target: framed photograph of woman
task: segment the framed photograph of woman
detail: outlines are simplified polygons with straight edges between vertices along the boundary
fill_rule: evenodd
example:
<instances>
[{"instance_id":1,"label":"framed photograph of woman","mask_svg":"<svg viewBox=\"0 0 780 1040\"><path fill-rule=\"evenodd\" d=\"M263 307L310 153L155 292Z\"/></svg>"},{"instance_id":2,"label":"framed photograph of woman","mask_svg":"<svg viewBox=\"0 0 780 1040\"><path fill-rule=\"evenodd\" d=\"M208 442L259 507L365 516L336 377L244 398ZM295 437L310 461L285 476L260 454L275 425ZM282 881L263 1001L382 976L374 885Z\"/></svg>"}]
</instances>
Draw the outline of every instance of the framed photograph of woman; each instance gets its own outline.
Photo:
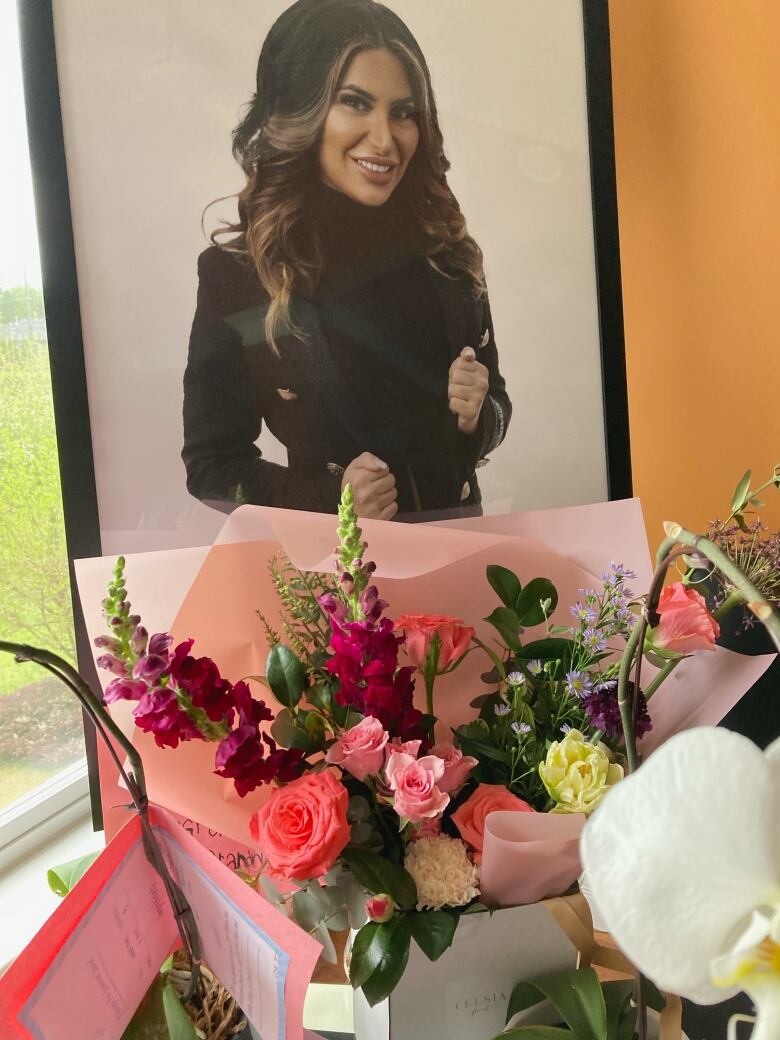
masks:
<instances>
[{"instance_id":1,"label":"framed photograph of woman","mask_svg":"<svg viewBox=\"0 0 780 1040\"><path fill-rule=\"evenodd\" d=\"M362 516L414 521L587 502L630 493L611 129L606 1L486 0L478 6L458 0L234 0L217 6L200 0L51 1L51 16L73 234L97 503L103 552L153 549L209 542L230 510L244 502L333 513L345 482L352 484ZM23 37L28 68L37 39L29 31Z\"/></svg>"}]
</instances>

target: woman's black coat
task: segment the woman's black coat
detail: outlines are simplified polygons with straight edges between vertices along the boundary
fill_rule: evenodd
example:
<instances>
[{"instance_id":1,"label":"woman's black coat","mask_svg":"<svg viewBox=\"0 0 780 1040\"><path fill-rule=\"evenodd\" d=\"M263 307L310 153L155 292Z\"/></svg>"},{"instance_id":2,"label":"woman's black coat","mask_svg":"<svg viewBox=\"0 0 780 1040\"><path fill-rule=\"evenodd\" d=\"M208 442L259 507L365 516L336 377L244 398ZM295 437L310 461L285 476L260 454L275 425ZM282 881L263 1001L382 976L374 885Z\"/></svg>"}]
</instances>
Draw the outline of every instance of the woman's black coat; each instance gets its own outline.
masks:
<instances>
[{"instance_id":1,"label":"woman's black coat","mask_svg":"<svg viewBox=\"0 0 780 1040\"><path fill-rule=\"evenodd\" d=\"M447 423L446 450L437 458L423 458L411 464L403 454L404 401L398 400L399 430L386 430L381 437L364 431L372 429L370 387L362 396L350 391L325 339L315 303L299 295L293 302L291 316L306 338L280 337L277 355L266 342L264 323L268 302L252 264L242 254L211 246L198 259L199 288L184 382L184 460L190 494L225 512L242 502L325 512L337 511L343 469L362 452L369 451L388 462L399 486L399 510L406 520L415 518L408 514L469 508L476 512L481 498L474 470L503 439L512 410L500 372L488 300L475 300L460 281L431 271L444 318L452 361L465 346L473 346L490 375L490 386L475 434L468 436L458 432L456 417L448 413L446 372L442 378L440 423ZM288 451L287 467L264 460L256 444L263 422Z\"/></svg>"}]
</instances>

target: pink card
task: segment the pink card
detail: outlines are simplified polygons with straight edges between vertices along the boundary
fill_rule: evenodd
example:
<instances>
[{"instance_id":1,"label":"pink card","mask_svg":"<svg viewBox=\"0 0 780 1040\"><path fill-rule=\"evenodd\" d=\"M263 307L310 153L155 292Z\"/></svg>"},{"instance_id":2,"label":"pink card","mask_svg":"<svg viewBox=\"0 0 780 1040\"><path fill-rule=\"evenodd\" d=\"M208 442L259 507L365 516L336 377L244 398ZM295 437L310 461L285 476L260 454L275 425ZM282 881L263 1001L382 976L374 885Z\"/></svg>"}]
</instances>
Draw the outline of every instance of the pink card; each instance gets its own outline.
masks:
<instances>
[{"instance_id":1,"label":"pink card","mask_svg":"<svg viewBox=\"0 0 780 1040\"><path fill-rule=\"evenodd\" d=\"M140 820L133 818L118 834L0 981L0 1035L7 1040L99 1040L119 1040L168 953L178 945L178 931L160 879L146 859L142 843ZM303 1040L303 998L321 948L319 944L244 883L165 812L152 807L150 818L173 875L191 903L200 932L205 962L231 992L265 1040Z\"/></svg>"}]
</instances>

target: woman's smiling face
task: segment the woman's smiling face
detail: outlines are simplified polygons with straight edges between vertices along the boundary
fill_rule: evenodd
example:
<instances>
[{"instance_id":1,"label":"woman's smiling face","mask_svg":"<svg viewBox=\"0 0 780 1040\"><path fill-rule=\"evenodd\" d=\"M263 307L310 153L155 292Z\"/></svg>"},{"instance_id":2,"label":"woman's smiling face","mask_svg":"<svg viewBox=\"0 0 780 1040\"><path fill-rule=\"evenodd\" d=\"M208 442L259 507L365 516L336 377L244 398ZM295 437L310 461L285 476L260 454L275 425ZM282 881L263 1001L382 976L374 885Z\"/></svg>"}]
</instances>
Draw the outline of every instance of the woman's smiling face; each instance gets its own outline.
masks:
<instances>
[{"instance_id":1,"label":"woman's smiling face","mask_svg":"<svg viewBox=\"0 0 780 1040\"><path fill-rule=\"evenodd\" d=\"M417 148L420 134L416 118L417 106L405 69L397 57L384 49L371 49L359 53L349 65L325 121L319 155L321 174L324 183L364 205L379 206L386 202L400 183Z\"/></svg>"}]
</instances>

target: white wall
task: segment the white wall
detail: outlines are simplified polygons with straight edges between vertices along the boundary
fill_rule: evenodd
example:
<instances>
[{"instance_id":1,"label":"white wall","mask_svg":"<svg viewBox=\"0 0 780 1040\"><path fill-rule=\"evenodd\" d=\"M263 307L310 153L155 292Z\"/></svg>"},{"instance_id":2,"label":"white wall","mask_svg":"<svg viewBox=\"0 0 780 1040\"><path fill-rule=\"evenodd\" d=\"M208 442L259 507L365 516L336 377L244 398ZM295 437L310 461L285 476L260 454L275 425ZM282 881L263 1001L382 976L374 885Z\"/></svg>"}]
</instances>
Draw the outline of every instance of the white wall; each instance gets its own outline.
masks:
<instances>
[{"instance_id":1,"label":"white wall","mask_svg":"<svg viewBox=\"0 0 780 1040\"><path fill-rule=\"evenodd\" d=\"M182 380L196 291L195 259L206 243L200 228L201 211L210 200L237 190L243 179L230 154L230 133L252 91L259 47L272 21L289 4L281 0L55 0L55 26L104 552L139 550L209 541L224 518L187 496L180 457ZM507 438L480 475L487 510L495 512L594 501L607 496L592 230L580 0L389 0L418 38L431 68L452 171L450 180L474 234L484 251L499 354L515 412ZM233 212L228 201L211 209L207 227Z\"/></svg>"}]
</instances>

